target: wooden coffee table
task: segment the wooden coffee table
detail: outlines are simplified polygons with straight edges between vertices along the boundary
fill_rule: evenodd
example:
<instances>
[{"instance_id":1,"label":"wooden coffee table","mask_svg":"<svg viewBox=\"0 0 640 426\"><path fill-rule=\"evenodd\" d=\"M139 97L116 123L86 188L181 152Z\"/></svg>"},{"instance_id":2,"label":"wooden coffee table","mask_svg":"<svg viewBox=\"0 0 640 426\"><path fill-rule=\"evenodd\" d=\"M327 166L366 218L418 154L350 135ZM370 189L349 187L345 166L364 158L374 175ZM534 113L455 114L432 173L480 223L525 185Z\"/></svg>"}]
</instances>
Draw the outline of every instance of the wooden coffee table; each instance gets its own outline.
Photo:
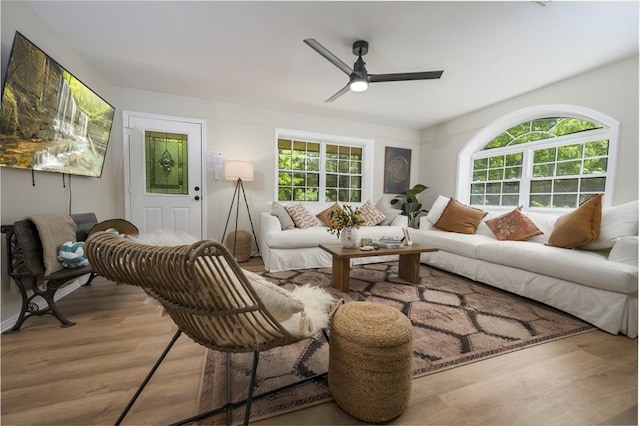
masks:
<instances>
[{"instance_id":1,"label":"wooden coffee table","mask_svg":"<svg viewBox=\"0 0 640 426\"><path fill-rule=\"evenodd\" d=\"M399 255L399 262L398 273L399 277L412 283L419 283L420 258L420 254L424 252L431 252L438 251L438 249L417 244L395 248L380 248L369 251L360 250L359 248L344 248L338 244L336 245L320 245L319 247L332 255L332 269L333 283L334 287L343 292L348 292L350 283L350 259L364 257L373 257L391 255Z\"/></svg>"}]
</instances>

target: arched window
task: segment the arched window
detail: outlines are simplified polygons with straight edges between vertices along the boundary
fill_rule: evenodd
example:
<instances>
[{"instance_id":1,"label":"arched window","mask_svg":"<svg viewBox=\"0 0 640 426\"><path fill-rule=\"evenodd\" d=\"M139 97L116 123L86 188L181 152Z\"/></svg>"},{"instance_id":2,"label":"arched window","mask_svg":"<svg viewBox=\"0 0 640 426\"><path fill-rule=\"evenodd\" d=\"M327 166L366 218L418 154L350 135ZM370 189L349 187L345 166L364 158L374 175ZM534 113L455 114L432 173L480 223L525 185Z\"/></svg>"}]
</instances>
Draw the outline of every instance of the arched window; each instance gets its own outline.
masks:
<instances>
[{"instance_id":1,"label":"arched window","mask_svg":"<svg viewBox=\"0 0 640 426\"><path fill-rule=\"evenodd\" d=\"M604 204L610 206L613 183L619 123L613 119L590 109L565 105L552 105L528 108L511 113L486 127L470 140L459 154L458 181L456 199L478 207L508 208L521 205L530 209L560 209L575 208L585 200L598 193L605 193Z\"/></svg>"}]
</instances>

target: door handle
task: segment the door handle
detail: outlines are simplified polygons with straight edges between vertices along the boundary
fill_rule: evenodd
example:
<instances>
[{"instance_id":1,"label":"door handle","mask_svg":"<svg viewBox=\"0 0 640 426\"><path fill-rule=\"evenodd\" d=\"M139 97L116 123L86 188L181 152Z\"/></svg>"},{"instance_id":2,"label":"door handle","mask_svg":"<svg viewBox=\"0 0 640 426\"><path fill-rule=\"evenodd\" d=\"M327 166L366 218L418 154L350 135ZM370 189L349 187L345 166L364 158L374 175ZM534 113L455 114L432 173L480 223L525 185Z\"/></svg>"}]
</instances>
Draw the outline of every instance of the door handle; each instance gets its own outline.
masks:
<instances>
[{"instance_id":1,"label":"door handle","mask_svg":"<svg viewBox=\"0 0 640 426\"><path fill-rule=\"evenodd\" d=\"M193 198L197 201L201 200L200 199L200 196L196 196Z\"/></svg>"}]
</instances>

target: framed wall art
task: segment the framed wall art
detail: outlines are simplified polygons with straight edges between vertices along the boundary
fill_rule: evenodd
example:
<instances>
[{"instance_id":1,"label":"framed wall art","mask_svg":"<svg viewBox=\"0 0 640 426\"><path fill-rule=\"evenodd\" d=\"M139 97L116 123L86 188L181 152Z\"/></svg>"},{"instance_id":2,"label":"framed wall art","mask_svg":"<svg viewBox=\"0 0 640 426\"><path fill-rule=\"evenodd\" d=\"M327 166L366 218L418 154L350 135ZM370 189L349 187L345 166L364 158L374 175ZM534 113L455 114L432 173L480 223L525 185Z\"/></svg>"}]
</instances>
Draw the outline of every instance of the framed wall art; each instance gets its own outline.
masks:
<instances>
[{"instance_id":1,"label":"framed wall art","mask_svg":"<svg viewBox=\"0 0 640 426\"><path fill-rule=\"evenodd\" d=\"M390 147L385 147L384 189L384 193L398 194L403 193L409 189L410 182L411 156L411 149L407 149Z\"/></svg>"}]
</instances>

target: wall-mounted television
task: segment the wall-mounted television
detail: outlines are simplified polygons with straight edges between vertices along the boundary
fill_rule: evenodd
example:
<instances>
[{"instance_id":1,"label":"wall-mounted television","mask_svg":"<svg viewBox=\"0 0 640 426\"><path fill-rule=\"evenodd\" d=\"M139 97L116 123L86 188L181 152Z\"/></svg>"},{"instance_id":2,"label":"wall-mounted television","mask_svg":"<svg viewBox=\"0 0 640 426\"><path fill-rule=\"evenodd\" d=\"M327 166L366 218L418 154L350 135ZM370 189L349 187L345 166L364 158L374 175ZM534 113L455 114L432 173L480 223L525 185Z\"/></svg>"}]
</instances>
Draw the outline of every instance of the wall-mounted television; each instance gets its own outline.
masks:
<instances>
[{"instance_id":1,"label":"wall-mounted television","mask_svg":"<svg viewBox=\"0 0 640 426\"><path fill-rule=\"evenodd\" d=\"M53 172L95 177L101 176L110 135L115 109L58 63L20 33L16 31L3 88L0 115L0 166Z\"/></svg>"}]
</instances>

